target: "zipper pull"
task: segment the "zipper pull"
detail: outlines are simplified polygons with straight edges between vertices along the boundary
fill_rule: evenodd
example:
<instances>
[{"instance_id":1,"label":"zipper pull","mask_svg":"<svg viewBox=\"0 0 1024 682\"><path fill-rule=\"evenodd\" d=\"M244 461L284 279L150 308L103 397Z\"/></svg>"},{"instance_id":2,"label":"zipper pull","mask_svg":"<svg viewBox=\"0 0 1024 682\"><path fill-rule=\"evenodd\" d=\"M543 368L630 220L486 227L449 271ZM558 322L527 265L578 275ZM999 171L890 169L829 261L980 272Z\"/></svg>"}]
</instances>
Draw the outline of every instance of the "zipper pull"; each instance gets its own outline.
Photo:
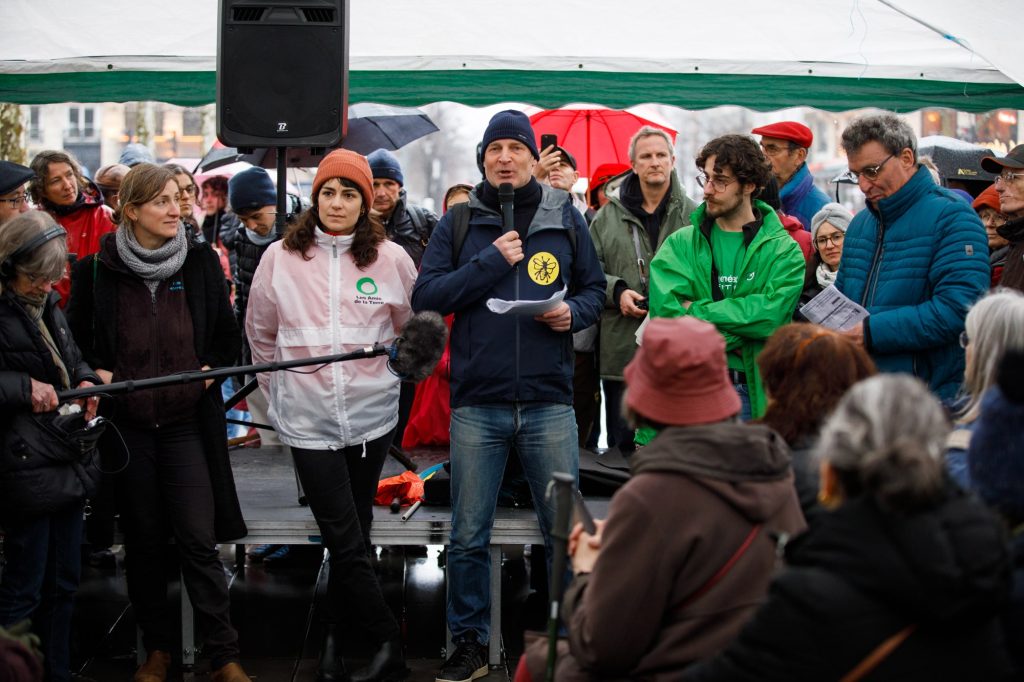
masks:
<instances>
[{"instance_id":1,"label":"zipper pull","mask_svg":"<svg viewBox=\"0 0 1024 682\"><path fill-rule=\"evenodd\" d=\"M365 459L367 455L366 441L365 439L362 443L362 453L361 458Z\"/></svg>"},{"instance_id":2,"label":"zipper pull","mask_svg":"<svg viewBox=\"0 0 1024 682\"><path fill-rule=\"evenodd\" d=\"M337 237L332 237L332 244L333 258L337 258L338 254L337 253Z\"/></svg>"}]
</instances>

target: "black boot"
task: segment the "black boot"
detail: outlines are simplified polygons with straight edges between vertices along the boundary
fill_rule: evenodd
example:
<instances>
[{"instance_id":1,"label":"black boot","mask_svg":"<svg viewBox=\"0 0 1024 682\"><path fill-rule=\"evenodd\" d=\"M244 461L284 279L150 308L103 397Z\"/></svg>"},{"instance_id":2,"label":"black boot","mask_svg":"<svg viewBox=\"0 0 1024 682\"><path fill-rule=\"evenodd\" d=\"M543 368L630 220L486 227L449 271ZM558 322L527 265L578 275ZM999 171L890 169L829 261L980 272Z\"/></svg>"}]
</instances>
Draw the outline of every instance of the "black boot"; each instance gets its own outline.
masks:
<instances>
[{"instance_id":1,"label":"black boot","mask_svg":"<svg viewBox=\"0 0 1024 682\"><path fill-rule=\"evenodd\" d=\"M351 682L382 682L386 680L399 680L404 678L409 672L405 665L405 661L400 637L383 643L368 664L351 675Z\"/></svg>"},{"instance_id":2,"label":"black boot","mask_svg":"<svg viewBox=\"0 0 1024 682\"><path fill-rule=\"evenodd\" d=\"M341 640L339 632L339 626L335 624L327 624L320 656L317 673L317 682L342 682L348 680L341 649Z\"/></svg>"}]
</instances>

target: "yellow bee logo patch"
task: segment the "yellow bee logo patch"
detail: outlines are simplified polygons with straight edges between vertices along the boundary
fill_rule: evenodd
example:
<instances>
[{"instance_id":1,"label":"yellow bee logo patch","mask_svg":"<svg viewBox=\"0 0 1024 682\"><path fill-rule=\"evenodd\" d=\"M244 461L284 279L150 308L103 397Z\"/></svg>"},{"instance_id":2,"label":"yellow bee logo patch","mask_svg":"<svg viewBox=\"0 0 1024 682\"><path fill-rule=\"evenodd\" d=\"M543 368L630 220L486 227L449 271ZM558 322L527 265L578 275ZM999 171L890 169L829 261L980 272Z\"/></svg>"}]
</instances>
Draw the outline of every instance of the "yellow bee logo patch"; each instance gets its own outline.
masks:
<instances>
[{"instance_id":1,"label":"yellow bee logo patch","mask_svg":"<svg viewBox=\"0 0 1024 682\"><path fill-rule=\"evenodd\" d=\"M558 280L559 270L559 265L557 260L550 252L538 252L529 259L528 273L532 281L540 285L548 285Z\"/></svg>"}]
</instances>

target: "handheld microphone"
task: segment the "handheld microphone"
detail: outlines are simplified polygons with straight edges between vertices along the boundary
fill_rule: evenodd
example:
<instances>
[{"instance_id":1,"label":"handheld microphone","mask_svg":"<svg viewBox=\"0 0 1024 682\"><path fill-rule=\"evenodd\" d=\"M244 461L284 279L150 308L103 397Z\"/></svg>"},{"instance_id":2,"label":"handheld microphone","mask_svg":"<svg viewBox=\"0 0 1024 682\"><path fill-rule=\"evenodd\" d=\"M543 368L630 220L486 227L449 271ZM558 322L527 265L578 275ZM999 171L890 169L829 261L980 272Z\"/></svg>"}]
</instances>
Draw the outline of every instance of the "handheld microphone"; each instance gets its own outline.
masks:
<instances>
[{"instance_id":1,"label":"handheld microphone","mask_svg":"<svg viewBox=\"0 0 1024 682\"><path fill-rule=\"evenodd\" d=\"M499 203L501 208L503 233L507 233L514 230L514 220L513 216L514 198L514 190L511 183L501 183L498 188Z\"/></svg>"},{"instance_id":2,"label":"handheld microphone","mask_svg":"<svg viewBox=\"0 0 1024 682\"><path fill-rule=\"evenodd\" d=\"M443 354L448 334L448 328L440 314L433 311L423 311L412 316L403 328L390 351L389 367L404 380L418 382L429 377Z\"/></svg>"}]
</instances>

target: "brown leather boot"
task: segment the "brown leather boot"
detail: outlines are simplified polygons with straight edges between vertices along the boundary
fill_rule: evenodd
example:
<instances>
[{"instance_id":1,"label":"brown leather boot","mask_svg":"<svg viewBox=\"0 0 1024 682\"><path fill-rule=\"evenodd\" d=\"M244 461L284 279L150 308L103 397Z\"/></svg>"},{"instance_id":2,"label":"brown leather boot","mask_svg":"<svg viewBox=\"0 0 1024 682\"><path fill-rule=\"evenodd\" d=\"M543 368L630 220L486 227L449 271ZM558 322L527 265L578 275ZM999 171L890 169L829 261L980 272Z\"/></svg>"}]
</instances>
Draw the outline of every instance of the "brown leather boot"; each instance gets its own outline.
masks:
<instances>
[{"instance_id":1,"label":"brown leather boot","mask_svg":"<svg viewBox=\"0 0 1024 682\"><path fill-rule=\"evenodd\" d=\"M235 662L230 662L214 672L211 677L211 682L252 682L250 678L245 672L239 663Z\"/></svg>"},{"instance_id":2,"label":"brown leather boot","mask_svg":"<svg viewBox=\"0 0 1024 682\"><path fill-rule=\"evenodd\" d=\"M133 677L133 682L165 682L171 660L170 653L158 650L155 650L148 653L147 660L138 668Z\"/></svg>"}]
</instances>

